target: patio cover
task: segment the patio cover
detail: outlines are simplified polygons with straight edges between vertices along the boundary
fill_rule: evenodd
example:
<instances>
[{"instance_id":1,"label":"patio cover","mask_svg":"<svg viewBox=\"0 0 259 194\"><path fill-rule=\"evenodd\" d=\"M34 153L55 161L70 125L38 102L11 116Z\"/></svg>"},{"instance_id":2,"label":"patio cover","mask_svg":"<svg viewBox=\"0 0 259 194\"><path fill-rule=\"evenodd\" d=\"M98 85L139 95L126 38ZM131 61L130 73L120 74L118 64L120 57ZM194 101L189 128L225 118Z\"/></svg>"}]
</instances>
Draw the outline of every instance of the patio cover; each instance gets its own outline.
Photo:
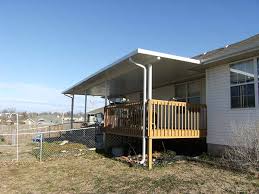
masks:
<instances>
[{"instance_id":1,"label":"patio cover","mask_svg":"<svg viewBox=\"0 0 259 194\"><path fill-rule=\"evenodd\" d=\"M96 73L90 76L71 87L63 92L63 94L85 95L100 96L105 96L106 92L108 97L117 97L125 95L136 92L141 92L143 89L143 70L130 62L129 60L130 56L135 62L145 65L149 65L152 60L153 70L153 88L156 88L192 77L199 76L203 73L193 69L200 69L200 60L194 59L168 54L147 50L141 49L136 49L136 50L118 60L102 69ZM158 57L160 57L160 60L154 60Z\"/></svg>"}]
</instances>

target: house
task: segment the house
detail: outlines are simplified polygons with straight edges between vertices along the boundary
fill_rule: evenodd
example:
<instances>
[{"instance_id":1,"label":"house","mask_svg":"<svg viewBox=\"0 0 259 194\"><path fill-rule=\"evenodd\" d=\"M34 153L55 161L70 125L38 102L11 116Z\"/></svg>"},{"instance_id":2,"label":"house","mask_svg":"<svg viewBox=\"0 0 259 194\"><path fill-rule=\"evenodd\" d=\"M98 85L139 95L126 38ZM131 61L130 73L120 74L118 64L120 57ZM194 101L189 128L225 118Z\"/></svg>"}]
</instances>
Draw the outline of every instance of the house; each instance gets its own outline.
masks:
<instances>
[{"instance_id":1,"label":"house","mask_svg":"<svg viewBox=\"0 0 259 194\"><path fill-rule=\"evenodd\" d=\"M6 122L7 125L13 125L14 123L11 119L7 119Z\"/></svg>"},{"instance_id":2,"label":"house","mask_svg":"<svg viewBox=\"0 0 259 194\"><path fill-rule=\"evenodd\" d=\"M33 119L29 118L23 121L23 123L27 125L34 125L36 123Z\"/></svg>"},{"instance_id":3,"label":"house","mask_svg":"<svg viewBox=\"0 0 259 194\"><path fill-rule=\"evenodd\" d=\"M239 123L246 122L248 119L255 125L258 119L259 113L258 85L259 63L259 34L245 40L214 50L195 56L191 58L168 54L142 49L138 49L125 56L76 84L62 93L66 95L70 95L72 102L72 112L74 104L74 95L85 95L86 99L88 95L97 96L103 96L105 99L104 123L105 135L105 142L106 146L111 146L110 140L114 135L131 137L142 138L142 153L143 157L142 162L145 162L146 146L148 147L149 164L149 168L152 168L152 141L156 139L195 138L206 138L209 153L219 153L228 145L233 134L231 128L231 123L235 122Z\"/></svg>"}]
</instances>

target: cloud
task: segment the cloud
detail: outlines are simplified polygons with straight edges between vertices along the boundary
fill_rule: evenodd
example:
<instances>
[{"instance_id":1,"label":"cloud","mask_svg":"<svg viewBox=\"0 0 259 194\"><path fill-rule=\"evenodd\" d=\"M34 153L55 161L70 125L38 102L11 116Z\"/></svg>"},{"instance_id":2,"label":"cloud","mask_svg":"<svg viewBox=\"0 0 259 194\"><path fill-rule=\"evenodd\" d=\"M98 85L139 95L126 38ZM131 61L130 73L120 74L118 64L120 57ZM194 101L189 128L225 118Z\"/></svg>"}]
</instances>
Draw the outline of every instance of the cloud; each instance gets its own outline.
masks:
<instances>
[{"instance_id":1,"label":"cloud","mask_svg":"<svg viewBox=\"0 0 259 194\"><path fill-rule=\"evenodd\" d=\"M63 89L59 89L37 84L19 83L0 83L0 109L9 108L15 108L19 111L70 111L71 102L70 98L67 97L61 94L62 90ZM97 97L88 97L88 110L91 110L100 107L104 104L102 99ZM84 96L75 96L75 112L79 112L84 110Z\"/></svg>"}]
</instances>

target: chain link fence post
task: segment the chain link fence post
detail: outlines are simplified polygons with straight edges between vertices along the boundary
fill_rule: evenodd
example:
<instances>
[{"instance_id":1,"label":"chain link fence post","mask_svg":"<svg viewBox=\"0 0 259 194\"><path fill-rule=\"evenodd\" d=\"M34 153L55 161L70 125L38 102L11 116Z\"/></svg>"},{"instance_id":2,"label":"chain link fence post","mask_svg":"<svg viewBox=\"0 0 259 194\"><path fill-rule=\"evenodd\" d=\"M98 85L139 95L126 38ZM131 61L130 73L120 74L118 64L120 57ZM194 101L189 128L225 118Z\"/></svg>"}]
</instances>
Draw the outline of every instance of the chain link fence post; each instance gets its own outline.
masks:
<instances>
[{"instance_id":1,"label":"chain link fence post","mask_svg":"<svg viewBox=\"0 0 259 194\"><path fill-rule=\"evenodd\" d=\"M42 162L43 146L43 135L41 132L40 137L40 162Z\"/></svg>"},{"instance_id":2,"label":"chain link fence post","mask_svg":"<svg viewBox=\"0 0 259 194\"><path fill-rule=\"evenodd\" d=\"M18 113L16 114L17 116L17 121L16 119L17 124L16 128L17 126L16 133L16 160L19 161L19 121L18 117L19 117Z\"/></svg>"}]
</instances>

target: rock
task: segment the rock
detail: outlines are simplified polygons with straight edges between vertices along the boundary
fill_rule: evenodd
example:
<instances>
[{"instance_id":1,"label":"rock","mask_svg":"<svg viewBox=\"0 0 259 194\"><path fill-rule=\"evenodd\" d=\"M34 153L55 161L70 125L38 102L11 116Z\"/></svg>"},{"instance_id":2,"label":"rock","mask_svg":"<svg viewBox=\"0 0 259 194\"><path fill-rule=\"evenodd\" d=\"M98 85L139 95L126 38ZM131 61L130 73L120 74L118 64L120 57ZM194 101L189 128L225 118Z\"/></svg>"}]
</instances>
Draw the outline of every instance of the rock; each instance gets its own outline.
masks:
<instances>
[{"instance_id":1,"label":"rock","mask_svg":"<svg viewBox=\"0 0 259 194\"><path fill-rule=\"evenodd\" d=\"M173 159L177 161L184 160L186 160L186 156L180 155L176 155L176 157L175 155Z\"/></svg>"},{"instance_id":2,"label":"rock","mask_svg":"<svg viewBox=\"0 0 259 194\"><path fill-rule=\"evenodd\" d=\"M179 160L174 163L179 164L186 163L186 161L184 160Z\"/></svg>"},{"instance_id":3,"label":"rock","mask_svg":"<svg viewBox=\"0 0 259 194\"><path fill-rule=\"evenodd\" d=\"M63 153L64 153L68 152L65 150L60 151Z\"/></svg>"},{"instance_id":4,"label":"rock","mask_svg":"<svg viewBox=\"0 0 259 194\"><path fill-rule=\"evenodd\" d=\"M61 145L61 146L66 144L70 141L67 140L62 141L59 145Z\"/></svg>"}]
</instances>

